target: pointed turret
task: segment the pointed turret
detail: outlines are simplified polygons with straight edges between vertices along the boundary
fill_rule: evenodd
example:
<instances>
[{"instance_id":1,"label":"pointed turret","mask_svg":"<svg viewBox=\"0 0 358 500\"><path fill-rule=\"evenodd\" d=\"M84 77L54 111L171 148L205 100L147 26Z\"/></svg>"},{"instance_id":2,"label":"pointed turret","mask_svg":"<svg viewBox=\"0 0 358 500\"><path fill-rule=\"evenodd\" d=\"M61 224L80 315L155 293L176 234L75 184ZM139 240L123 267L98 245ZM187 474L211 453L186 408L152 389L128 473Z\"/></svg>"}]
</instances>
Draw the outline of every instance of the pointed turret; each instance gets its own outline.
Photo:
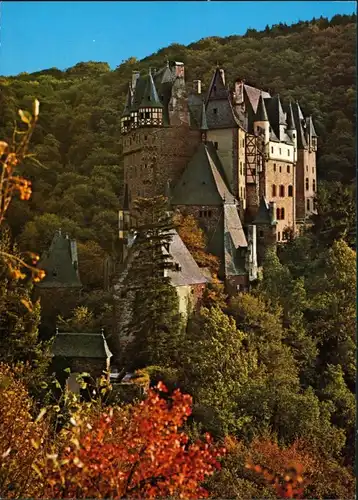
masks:
<instances>
[{"instance_id":1,"label":"pointed turret","mask_svg":"<svg viewBox=\"0 0 358 500\"><path fill-rule=\"evenodd\" d=\"M130 117L131 113L132 101L133 94L132 91L131 84L128 84L128 88L124 109L121 118L121 133L123 134L127 133L130 129L131 121Z\"/></svg>"},{"instance_id":2,"label":"pointed turret","mask_svg":"<svg viewBox=\"0 0 358 500\"><path fill-rule=\"evenodd\" d=\"M38 264L39 269L45 270L45 278L36 285L40 288L81 288L82 285L79 277L78 266L77 248L76 241L71 239L67 236L63 236L60 229L54 235L52 242L48 251L43 254Z\"/></svg>"},{"instance_id":3,"label":"pointed turret","mask_svg":"<svg viewBox=\"0 0 358 500\"><path fill-rule=\"evenodd\" d=\"M297 149L306 149L307 147L307 142L305 136L303 125L303 123L305 123L302 111L299 105L298 101L297 100L293 106L292 105L295 127L296 125L297 137Z\"/></svg>"},{"instance_id":4,"label":"pointed turret","mask_svg":"<svg viewBox=\"0 0 358 500\"><path fill-rule=\"evenodd\" d=\"M290 131L296 130L296 128L294 120L293 111L291 101L290 101L288 106L287 109L287 130Z\"/></svg>"},{"instance_id":5,"label":"pointed turret","mask_svg":"<svg viewBox=\"0 0 358 500\"><path fill-rule=\"evenodd\" d=\"M306 120L306 138L310 148L312 148L315 152L317 149L317 136L313 123L312 117L310 115Z\"/></svg>"},{"instance_id":6,"label":"pointed turret","mask_svg":"<svg viewBox=\"0 0 358 500\"><path fill-rule=\"evenodd\" d=\"M260 95L257 109L255 117L255 122L264 122L269 121L266 108L262 94L261 92Z\"/></svg>"},{"instance_id":7,"label":"pointed turret","mask_svg":"<svg viewBox=\"0 0 358 500\"><path fill-rule=\"evenodd\" d=\"M275 97L265 99L266 106L267 112L272 130L279 141L283 140L287 126L285 113L284 113L279 95L273 96Z\"/></svg>"},{"instance_id":8,"label":"pointed turret","mask_svg":"<svg viewBox=\"0 0 358 500\"><path fill-rule=\"evenodd\" d=\"M164 107L160 101L154 82L152 75L150 70L148 75L146 84L145 88L140 105L140 108L158 108L162 109Z\"/></svg>"}]
</instances>

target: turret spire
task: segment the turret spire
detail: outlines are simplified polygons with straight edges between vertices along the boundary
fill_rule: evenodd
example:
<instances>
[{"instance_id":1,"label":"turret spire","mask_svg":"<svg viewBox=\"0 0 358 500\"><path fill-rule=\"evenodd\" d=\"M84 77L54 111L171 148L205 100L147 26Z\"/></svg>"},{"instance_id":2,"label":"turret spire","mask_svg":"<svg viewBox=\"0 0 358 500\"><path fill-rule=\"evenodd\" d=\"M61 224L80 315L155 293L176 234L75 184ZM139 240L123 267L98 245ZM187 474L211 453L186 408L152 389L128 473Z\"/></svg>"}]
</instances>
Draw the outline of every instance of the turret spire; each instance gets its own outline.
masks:
<instances>
[{"instance_id":1,"label":"turret spire","mask_svg":"<svg viewBox=\"0 0 358 500\"><path fill-rule=\"evenodd\" d=\"M140 106L141 108L145 107L146 108L150 107L151 108L163 108L163 106L159 99L158 95L153 79L151 72L149 72L144 92Z\"/></svg>"},{"instance_id":2,"label":"turret spire","mask_svg":"<svg viewBox=\"0 0 358 500\"><path fill-rule=\"evenodd\" d=\"M291 102L290 100L287 110L287 130L295 130L296 128L294 121L293 111Z\"/></svg>"},{"instance_id":3,"label":"turret spire","mask_svg":"<svg viewBox=\"0 0 358 500\"><path fill-rule=\"evenodd\" d=\"M255 119L255 121L262 122L266 121L268 122L269 121L266 108L262 94L261 92L260 95L257 108Z\"/></svg>"}]
</instances>

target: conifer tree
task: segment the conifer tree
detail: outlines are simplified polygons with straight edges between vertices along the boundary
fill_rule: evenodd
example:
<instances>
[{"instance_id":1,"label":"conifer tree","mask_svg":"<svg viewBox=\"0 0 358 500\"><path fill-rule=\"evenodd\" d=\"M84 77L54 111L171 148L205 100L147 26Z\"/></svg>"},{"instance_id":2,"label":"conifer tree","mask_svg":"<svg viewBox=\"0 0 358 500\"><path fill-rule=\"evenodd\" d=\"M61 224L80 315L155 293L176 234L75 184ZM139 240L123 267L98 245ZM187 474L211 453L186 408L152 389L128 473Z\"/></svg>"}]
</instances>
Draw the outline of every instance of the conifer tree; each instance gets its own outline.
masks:
<instances>
[{"instance_id":1,"label":"conifer tree","mask_svg":"<svg viewBox=\"0 0 358 500\"><path fill-rule=\"evenodd\" d=\"M131 315L131 320L128 327L128 334L133 339L126 349L124 363L127 368L138 368L150 365L167 365L174 359L183 331L183 324L179 309L178 297L175 289L171 284L167 272L174 269L174 264L169 253L169 249L174 227L171 215L168 211L167 199L162 196L149 199L141 198L136 201L134 212L138 214L135 241L132 248L133 254L132 264L128 272L125 285L126 294L132 294Z\"/></svg>"}]
</instances>

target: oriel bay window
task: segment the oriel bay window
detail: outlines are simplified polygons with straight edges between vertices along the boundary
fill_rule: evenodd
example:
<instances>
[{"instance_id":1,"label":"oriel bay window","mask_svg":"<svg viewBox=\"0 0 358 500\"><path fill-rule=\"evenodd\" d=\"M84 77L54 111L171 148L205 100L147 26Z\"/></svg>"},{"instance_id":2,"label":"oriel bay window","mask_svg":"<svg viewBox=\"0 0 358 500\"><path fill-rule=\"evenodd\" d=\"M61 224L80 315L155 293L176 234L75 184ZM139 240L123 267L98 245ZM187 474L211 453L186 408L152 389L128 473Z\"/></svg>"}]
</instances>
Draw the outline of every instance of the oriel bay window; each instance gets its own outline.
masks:
<instances>
[{"instance_id":1,"label":"oriel bay window","mask_svg":"<svg viewBox=\"0 0 358 500\"><path fill-rule=\"evenodd\" d=\"M139 111L139 125L142 126L160 126L163 124L163 120L162 109L160 108L140 108Z\"/></svg>"}]
</instances>

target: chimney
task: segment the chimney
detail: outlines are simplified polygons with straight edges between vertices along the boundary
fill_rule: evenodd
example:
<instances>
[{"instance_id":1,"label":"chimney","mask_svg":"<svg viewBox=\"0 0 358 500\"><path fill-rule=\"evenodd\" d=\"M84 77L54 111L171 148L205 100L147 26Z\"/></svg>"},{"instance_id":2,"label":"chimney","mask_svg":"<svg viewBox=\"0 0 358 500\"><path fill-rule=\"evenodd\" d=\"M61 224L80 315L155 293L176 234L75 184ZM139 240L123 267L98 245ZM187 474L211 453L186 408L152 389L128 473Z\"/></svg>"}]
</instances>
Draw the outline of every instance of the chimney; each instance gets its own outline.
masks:
<instances>
[{"instance_id":1,"label":"chimney","mask_svg":"<svg viewBox=\"0 0 358 500\"><path fill-rule=\"evenodd\" d=\"M184 63L180 62L176 62L174 63L175 67L175 76L179 78L184 78Z\"/></svg>"},{"instance_id":2,"label":"chimney","mask_svg":"<svg viewBox=\"0 0 358 500\"><path fill-rule=\"evenodd\" d=\"M224 69L220 69L219 71L224 85L225 85L225 74Z\"/></svg>"},{"instance_id":3,"label":"chimney","mask_svg":"<svg viewBox=\"0 0 358 500\"><path fill-rule=\"evenodd\" d=\"M132 90L134 91L136 87L137 80L138 80L140 76L140 72L138 71L132 71Z\"/></svg>"},{"instance_id":4,"label":"chimney","mask_svg":"<svg viewBox=\"0 0 358 500\"><path fill-rule=\"evenodd\" d=\"M201 80L195 80L193 81L194 89L195 90L197 94L201 94Z\"/></svg>"}]
</instances>

